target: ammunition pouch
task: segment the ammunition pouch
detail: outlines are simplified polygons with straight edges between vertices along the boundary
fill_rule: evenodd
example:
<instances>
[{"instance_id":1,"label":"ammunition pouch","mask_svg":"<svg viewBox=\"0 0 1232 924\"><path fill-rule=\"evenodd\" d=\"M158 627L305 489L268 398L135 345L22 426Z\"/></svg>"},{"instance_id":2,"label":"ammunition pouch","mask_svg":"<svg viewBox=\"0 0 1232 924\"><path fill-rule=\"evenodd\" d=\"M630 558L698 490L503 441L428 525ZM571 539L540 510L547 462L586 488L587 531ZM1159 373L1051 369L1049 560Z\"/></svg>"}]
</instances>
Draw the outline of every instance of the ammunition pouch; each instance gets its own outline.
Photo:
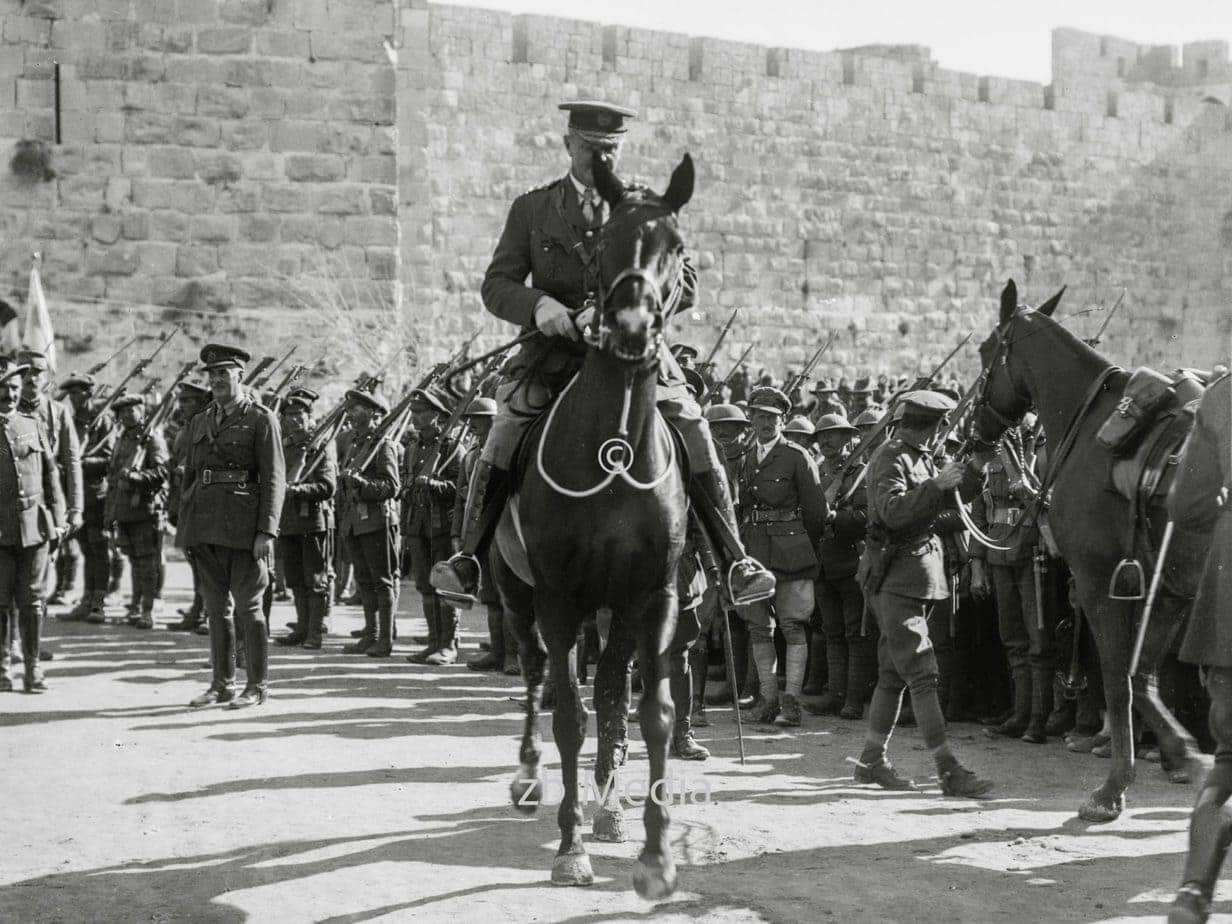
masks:
<instances>
[{"instance_id":1,"label":"ammunition pouch","mask_svg":"<svg viewBox=\"0 0 1232 924\"><path fill-rule=\"evenodd\" d=\"M1178 403L1176 388L1169 378L1148 368L1143 367L1134 371L1128 381L1117 407L1102 425L1096 436L1098 442L1116 456L1123 456L1131 453L1159 414Z\"/></svg>"}]
</instances>

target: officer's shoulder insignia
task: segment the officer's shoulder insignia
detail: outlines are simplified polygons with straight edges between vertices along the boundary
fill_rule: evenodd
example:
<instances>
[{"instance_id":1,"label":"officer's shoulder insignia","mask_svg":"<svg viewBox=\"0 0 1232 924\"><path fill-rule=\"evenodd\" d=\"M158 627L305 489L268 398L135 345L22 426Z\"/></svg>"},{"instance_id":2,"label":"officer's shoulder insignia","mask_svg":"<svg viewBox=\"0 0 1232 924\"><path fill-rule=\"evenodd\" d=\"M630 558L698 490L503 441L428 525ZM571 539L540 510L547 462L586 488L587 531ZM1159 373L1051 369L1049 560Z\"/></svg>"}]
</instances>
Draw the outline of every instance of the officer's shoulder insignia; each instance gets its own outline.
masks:
<instances>
[{"instance_id":1,"label":"officer's shoulder insignia","mask_svg":"<svg viewBox=\"0 0 1232 924\"><path fill-rule=\"evenodd\" d=\"M527 195L550 190L556 187L565 180L563 177L559 177L540 185L532 187L526 190L522 195Z\"/></svg>"},{"instance_id":2,"label":"officer's shoulder insignia","mask_svg":"<svg viewBox=\"0 0 1232 924\"><path fill-rule=\"evenodd\" d=\"M802 455L809 456L808 450L796 443L789 440L781 440L782 444L790 450Z\"/></svg>"}]
</instances>

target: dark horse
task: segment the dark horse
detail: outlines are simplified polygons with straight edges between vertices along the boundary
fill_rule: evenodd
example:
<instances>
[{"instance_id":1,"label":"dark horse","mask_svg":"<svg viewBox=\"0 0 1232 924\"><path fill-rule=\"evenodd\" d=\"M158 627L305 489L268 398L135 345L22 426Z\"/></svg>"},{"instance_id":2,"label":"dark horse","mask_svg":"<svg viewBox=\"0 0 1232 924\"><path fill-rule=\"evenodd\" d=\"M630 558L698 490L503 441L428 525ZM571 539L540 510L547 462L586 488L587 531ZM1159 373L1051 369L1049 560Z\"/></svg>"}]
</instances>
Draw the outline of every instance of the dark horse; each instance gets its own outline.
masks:
<instances>
[{"instance_id":1,"label":"dark horse","mask_svg":"<svg viewBox=\"0 0 1232 924\"><path fill-rule=\"evenodd\" d=\"M1128 500L1115 489L1111 477L1113 457L1094 437L1120 400L1129 376L1051 318L1060 298L1060 292L1037 310L1019 305L1016 286L1011 279L1002 293L999 325L980 348L984 376L973 411L977 438L990 444L1034 406L1048 438L1049 460L1044 483L1052 482L1047 518L1058 548L1072 571L1078 598L1097 645L1111 730L1112 762L1108 778L1081 807L1078 815L1088 821L1112 821L1124 808L1124 793L1135 777L1131 705L1136 705L1158 737L1163 765L1180 782L1196 749L1193 739L1163 704L1157 690L1157 668L1182 625L1190 600L1163 587L1152 614L1137 672L1131 680L1129 670L1139 603L1109 598L1110 581L1119 561L1126 556L1128 524L1134 519ZM1173 570L1186 568L1190 557L1179 551L1168 558ZM1157 532L1162 523L1136 523L1135 530Z\"/></svg>"},{"instance_id":2,"label":"dark horse","mask_svg":"<svg viewBox=\"0 0 1232 924\"><path fill-rule=\"evenodd\" d=\"M562 761L563 798L557 815L562 837L550 876L556 884L587 885L594 879L579 828L583 822L577 764L589 714L579 695L574 648L583 619L605 608L612 614L610 636L594 678L599 740L595 780L605 797L594 821L596 837L622 839L621 803L611 783L624 754L626 680L635 650L643 679L640 719L650 764L649 792L661 794L674 713L669 690L669 646L677 621L677 567L685 537L687 506L682 450L656 407L657 374L665 317L680 297L683 284L683 245L674 216L693 194L693 164L686 154L662 196L643 189L627 189L601 163L596 166L596 188L613 208L596 244L599 301L581 367L545 416L531 427L518 463L520 486L496 533L501 556L509 565L495 569L496 583L517 627L527 695L519 771L511 789L514 805L533 812L543 791L539 778L541 745L537 722L546 656L557 689L552 728ZM646 842L634 872L634 886L642 897L661 898L675 890L676 872L668 841L667 798L645 799Z\"/></svg>"}]
</instances>

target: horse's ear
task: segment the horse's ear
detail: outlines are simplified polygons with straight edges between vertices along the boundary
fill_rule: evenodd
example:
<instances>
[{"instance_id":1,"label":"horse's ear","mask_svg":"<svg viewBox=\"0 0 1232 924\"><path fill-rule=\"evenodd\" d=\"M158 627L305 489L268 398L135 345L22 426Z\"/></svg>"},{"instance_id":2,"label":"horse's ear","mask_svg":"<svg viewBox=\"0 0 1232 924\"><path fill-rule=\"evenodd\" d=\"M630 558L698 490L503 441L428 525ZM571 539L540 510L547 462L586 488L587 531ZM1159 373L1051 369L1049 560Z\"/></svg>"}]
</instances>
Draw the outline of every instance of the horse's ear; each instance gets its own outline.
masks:
<instances>
[{"instance_id":1,"label":"horse's ear","mask_svg":"<svg viewBox=\"0 0 1232 924\"><path fill-rule=\"evenodd\" d=\"M592 171L596 189L600 195L610 206L615 207L624 196L626 191L623 183L609 168L602 158L595 154L592 161Z\"/></svg>"},{"instance_id":2,"label":"horse's ear","mask_svg":"<svg viewBox=\"0 0 1232 924\"><path fill-rule=\"evenodd\" d=\"M695 178L694 164L690 155L685 153L681 162L674 170L667 190L664 194L663 198L673 213L677 212L691 199L694 190Z\"/></svg>"},{"instance_id":3,"label":"horse's ear","mask_svg":"<svg viewBox=\"0 0 1232 924\"><path fill-rule=\"evenodd\" d=\"M1000 323L1003 324L1009 321L1017 310L1018 306L1018 295L1016 285L1012 277L1007 283L1001 294L1000 303Z\"/></svg>"},{"instance_id":4,"label":"horse's ear","mask_svg":"<svg viewBox=\"0 0 1232 924\"><path fill-rule=\"evenodd\" d=\"M1062 298L1066 290L1067 286L1062 286L1062 288L1044 303L1037 308L1037 312L1051 318Z\"/></svg>"}]
</instances>

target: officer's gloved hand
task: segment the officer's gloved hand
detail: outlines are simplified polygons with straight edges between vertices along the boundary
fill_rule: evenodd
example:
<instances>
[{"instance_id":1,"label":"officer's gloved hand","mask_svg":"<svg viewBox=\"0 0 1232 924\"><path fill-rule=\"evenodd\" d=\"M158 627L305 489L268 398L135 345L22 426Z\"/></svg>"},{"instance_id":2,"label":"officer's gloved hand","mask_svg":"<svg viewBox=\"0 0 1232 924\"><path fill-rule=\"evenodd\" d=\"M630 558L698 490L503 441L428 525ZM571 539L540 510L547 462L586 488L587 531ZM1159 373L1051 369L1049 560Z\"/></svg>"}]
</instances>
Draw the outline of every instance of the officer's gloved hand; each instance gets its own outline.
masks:
<instances>
[{"instance_id":1,"label":"officer's gloved hand","mask_svg":"<svg viewBox=\"0 0 1232 924\"><path fill-rule=\"evenodd\" d=\"M558 301L550 296L544 295L539 298L533 313L533 319L538 330L547 336L562 336L574 341L580 340L580 333L568 308Z\"/></svg>"}]
</instances>

